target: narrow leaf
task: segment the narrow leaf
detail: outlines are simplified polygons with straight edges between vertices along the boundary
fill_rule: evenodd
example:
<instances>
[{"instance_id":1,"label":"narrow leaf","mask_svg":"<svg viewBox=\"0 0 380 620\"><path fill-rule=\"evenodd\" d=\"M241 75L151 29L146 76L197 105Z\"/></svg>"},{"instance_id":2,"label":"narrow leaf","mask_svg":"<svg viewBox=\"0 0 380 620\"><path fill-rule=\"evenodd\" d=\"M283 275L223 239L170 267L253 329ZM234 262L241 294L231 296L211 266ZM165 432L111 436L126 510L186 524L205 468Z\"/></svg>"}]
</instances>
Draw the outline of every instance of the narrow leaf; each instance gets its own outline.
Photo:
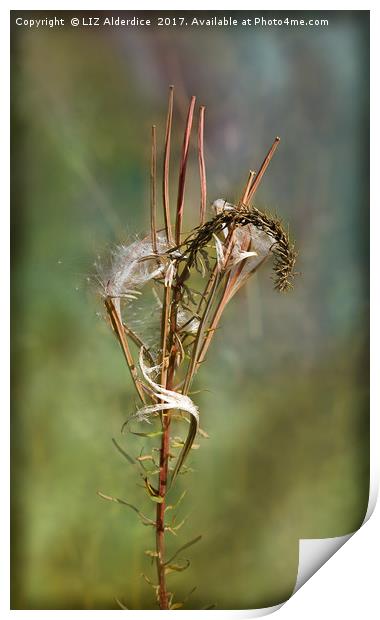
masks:
<instances>
[{"instance_id":1,"label":"narrow leaf","mask_svg":"<svg viewBox=\"0 0 380 620\"><path fill-rule=\"evenodd\" d=\"M147 550L144 551L145 555L146 555L153 558L154 557L159 557L159 555L157 551Z\"/></svg>"},{"instance_id":2,"label":"narrow leaf","mask_svg":"<svg viewBox=\"0 0 380 620\"><path fill-rule=\"evenodd\" d=\"M185 496L187 492L187 490L184 490L175 504L171 504L167 505L165 511L173 510L177 508L182 501Z\"/></svg>"},{"instance_id":3,"label":"narrow leaf","mask_svg":"<svg viewBox=\"0 0 380 620\"><path fill-rule=\"evenodd\" d=\"M112 441L116 448L126 459L130 464L135 465L136 465L136 463L134 459L127 454L124 450L117 442L113 437L112 440Z\"/></svg>"},{"instance_id":4,"label":"narrow leaf","mask_svg":"<svg viewBox=\"0 0 380 620\"><path fill-rule=\"evenodd\" d=\"M158 431L145 433L141 432L137 432L130 430L129 432L132 434L142 437L153 438L159 436L160 436L164 433L162 431Z\"/></svg>"},{"instance_id":5,"label":"narrow leaf","mask_svg":"<svg viewBox=\"0 0 380 620\"><path fill-rule=\"evenodd\" d=\"M159 494L158 490L153 487L150 483L147 478L144 478L144 480L145 486L151 500L157 503L161 503L164 501L164 497L159 495Z\"/></svg>"},{"instance_id":6,"label":"narrow leaf","mask_svg":"<svg viewBox=\"0 0 380 620\"><path fill-rule=\"evenodd\" d=\"M166 563L166 564L170 564L182 551L197 543L202 537L202 535L199 535L199 536L193 539L182 546L177 550L174 554Z\"/></svg>"},{"instance_id":7,"label":"narrow leaf","mask_svg":"<svg viewBox=\"0 0 380 620\"><path fill-rule=\"evenodd\" d=\"M185 443L179 456L175 467L171 477L170 486L173 484L181 469L186 459L197 434L199 424L197 419L193 415L190 419L190 426L187 438Z\"/></svg>"},{"instance_id":8,"label":"narrow leaf","mask_svg":"<svg viewBox=\"0 0 380 620\"><path fill-rule=\"evenodd\" d=\"M184 564L165 564L165 574L167 575L174 572L182 572L187 569L190 565L190 561L185 559Z\"/></svg>"},{"instance_id":9,"label":"narrow leaf","mask_svg":"<svg viewBox=\"0 0 380 620\"><path fill-rule=\"evenodd\" d=\"M119 498L114 497L106 495L99 491L96 493L102 498L108 501L109 501L124 505L130 508L139 515L143 522L145 521L144 525L151 525L155 526L156 525L154 521L145 516L138 508L131 504Z\"/></svg>"}]
</instances>

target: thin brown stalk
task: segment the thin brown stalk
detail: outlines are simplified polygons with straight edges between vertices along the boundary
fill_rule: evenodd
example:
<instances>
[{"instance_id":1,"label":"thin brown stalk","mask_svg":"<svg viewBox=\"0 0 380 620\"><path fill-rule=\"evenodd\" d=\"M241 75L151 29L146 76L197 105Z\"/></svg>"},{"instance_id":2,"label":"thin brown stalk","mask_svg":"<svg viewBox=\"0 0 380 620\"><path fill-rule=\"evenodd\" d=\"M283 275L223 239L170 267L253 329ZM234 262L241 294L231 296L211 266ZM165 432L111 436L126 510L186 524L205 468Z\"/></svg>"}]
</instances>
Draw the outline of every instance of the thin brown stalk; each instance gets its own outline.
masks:
<instances>
[{"instance_id":1,"label":"thin brown stalk","mask_svg":"<svg viewBox=\"0 0 380 620\"><path fill-rule=\"evenodd\" d=\"M255 171L251 170L250 169L247 181L242 194L241 198L238 205L247 204L249 194L254 177L256 173Z\"/></svg>"},{"instance_id":2,"label":"thin brown stalk","mask_svg":"<svg viewBox=\"0 0 380 620\"><path fill-rule=\"evenodd\" d=\"M139 348L139 349L143 348L145 354L148 358L150 363L153 365L155 364L155 361L149 349L145 343L142 340L128 325L123 322L123 326L124 330L127 335Z\"/></svg>"},{"instance_id":3,"label":"thin brown stalk","mask_svg":"<svg viewBox=\"0 0 380 620\"><path fill-rule=\"evenodd\" d=\"M198 137L198 158L200 178L200 188L201 192L200 203L200 226L204 223L206 215L207 193L206 169L205 165L204 148L204 130L205 110L205 106L201 106L199 114Z\"/></svg>"},{"instance_id":4,"label":"thin brown stalk","mask_svg":"<svg viewBox=\"0 0 380 620\"><path fill-rule=\"evenodd\" d=\"M204 359L213 337L224 309L232 295L234 287L241 273L244 262L243 260L233 275L229 274L226 279L223 291L216 308L208 328L205 333L201 332L202 322L206 319L212 304L214 295L211 295L211 291L215 291L213 287L217 275L219 271L219 267L217 263L215 265L200 301L197 313L201 314L201 307L204 299L207 299L206 305L193 347L193 351L183 386L182 393L187 394L193 378L196 373L199 366ZM234 228L230 228L225 244L226 248L224 262L226 268L233 246ZM250 171L242 196L241 203L245 205L245 200L250 190L255 173L255 171ZM200 340L204 333L204 339L200 346ZM247 250L248 243L242 249Z\"/></svg>"},{"instance_id":5,"label":"thin brown stalk","mask_svg":"<svg viewBox=\"0 0 380 620\"><path fill-rule=\"evenodd\" d=\"M170 162L171 140L171 135L173 111L174 87L170 86L167 118L165 138L163 172L163 184L162 188L163 196L163 204L165 227L167 239L169 244L173 244L173 238L171 224L169 194L169 180Z\"/></svg>"},{"instance_id":6,"label":"thin brown stalk","mask_svg":"<svg viewBox=\"0 0 380 620\"><path fill-rule=\"evenodd\" d=\"M240 273L237 273L236 277L231 280L227 280L226 285L221 298L217 306L205 339L202 346L194 372L194 375L199 367L204 360L211 342L212 338L216 331L223 312L227 304L235 293L241 288L242 284L246 282L246 279L259 269L259 268L268 258L266 255L249 273L242 281L239 281L239 277Z\"/></svg>"},{"instance_id":7,"label":"thin brown stalk","mask_svg":"<svg viewBox=\"0 0 380 620\"><path fill-rule=\"evenodd\" d=\"M197 332L192 349L191 357L182 389L182 394L188 394L192 379L196 371L198 364L199 351L202 351L202 346L201 341L204 336L206 323L211 309L220 280L218 271L216 269L212 275L207 286L209 289L205 308L204 308ZM210 282L212 282L211 286L209 287Z\"/></svg>"},{"instance_id":8,"label":"thin brown stalk","mask_svg":"<svg viewBox=\"0 0 380 620\"><path fill-rule=\"evenodd\" d=\"M157 149L156 130L156 126L152 125L151 144L151 159L150 182L151 195L150 198L151 232L152 244L152 248L155 255L157 252L157 180Z\"/></svg>"},{"instance_id":9,"label":"thin brown stalk","mask_svg":"<svg viewBox=\"0 0 380 620\"><path fill-rule=\"evenodd\" d=\"M161 325L161 351L162 349L161 358L161 385L166 387L167 365L167 347L169 324L170 309L171 291L171 286L165 286L165 291L164 295L162 312Z\"/></svg>"},{"instance_id":10,"label":"thin brown stalk","mask_svg":"<svg viewBox=\"0 0 380 620\"><path fill-rule=\"evenodd\" d=\"M216 308L208 329L200 351L198 357L195 369L194 370L194 374L196 373L197 369L204 359L207 351L210 345L215 332L222 314L228 302L229 293L228 288L228 280L224 289L221 297Z\"/></svg>"},{"instance_id":11,"label":"thin brown stalk","mask_svg":"<svg viewBox=\"0 0 380 620\"><path fill-rule=\"evenodd\" d=\"M129 346L128 341L125 335L124 326L120 320L119 315L112 300L106 297L105 304L113 328L117 336L125 358L133 381L142 403L145 403L145 396L137 371Z\"/></svg>"},{"instance_id":12,"label":"thin brown stalk","mask_svg":"<svg viewBox=\"0 0 380 620\"><path fill-rule=\"evenodd\" d=\"M189 149L189 145L193 119L194 110L196 98L192 96L190 101L186 124L183 143L179 174L176 221L175 236L176 245L180 245L184 205L184 197L186 174Z\"/></svg>"},{"instance_id":13,"label":"thin brown stalk","mask_svg":"<svg viewBox=\"0 0 380 620\"><path fill-rule=\"evenodd\" d=\"M276 137L270 149L259 170L259 171L252 184L248 196L246 204L250 203L255 193L259 186L263 176L264 175L269 164L280 142L280 138Z\"/></svg>"},{"instance_id":14,"label":"thin brown stalk","mask_svg":"<svg viewBox=\"0 0 380 620\"><path fill-rule=\"evenodd\" d=\"M220 282L220 266L216 263L206 286L199 305L197 314L201 314L201 320L199 325L193 346L191 358L188 367L182 390L182 394L187 394L189 390L193 378L199 365L199 353L203 350L204 340L201 344L202 337L205 340L209 338L210 330L210 326L205 332L205 326L214 301L215 295ZM231 253L233 245L233 228L228 233L225 243L226 248L225 255L225 264L226 266ZM201 313L201 305L204 299L206 299L206 305L204 309Z\"/></svg>"},{"instance_id":15,"label":"thin brown stalk","mask_svg":"<svg viewBox=\"0 0 380 620\"><path fill-rule=\"evenodd\" d=\"M224 288L207 331L194 367L192 376L195 375L199 366L203 361L213 338L223 312L234 291L234 288L240 277L245 261L241 261L237 268L228 274L225 283ZM249 194L256 171L250 171L246 184L244 188L240 204L245 204ZM227 249L225 259L225 265L226 267L232 249L233 233L234 229L231 229L229 234L230 240L226 239ZM251 241L247 241L241 248L243 251L248 249Z\"/></svg>"}]
</instances>

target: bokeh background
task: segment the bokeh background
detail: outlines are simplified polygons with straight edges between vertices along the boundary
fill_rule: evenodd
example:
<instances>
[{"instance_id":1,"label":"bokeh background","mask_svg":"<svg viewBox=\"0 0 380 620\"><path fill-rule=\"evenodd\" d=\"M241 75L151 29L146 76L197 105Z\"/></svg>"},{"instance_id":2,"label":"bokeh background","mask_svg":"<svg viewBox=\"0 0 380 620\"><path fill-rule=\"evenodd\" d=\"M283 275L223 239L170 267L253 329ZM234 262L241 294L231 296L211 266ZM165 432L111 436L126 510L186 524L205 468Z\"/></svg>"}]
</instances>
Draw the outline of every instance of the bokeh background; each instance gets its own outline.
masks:
<instances>
[{"instance_id":1,"label":"bokeh background","mask_svg":"<svg viewBox=\"0 0 380 620\"><path fill-rule=\"evenodd\" d=\"M139 573L155 576L144 551L154 545L152 531L142 526L133 512L97 498L97 490L124 498L152 512L134 472L113 447L111 437L117 437L132 454L136 447L131 437L120 438L120 428L133 407L133 390L119 348L105 321L100 297L92 284L93 262L111 245L148 229L150 124L155 121L162 144L169 83L176 87L173 161L177 164L188 100L193 93L206 107L206 148L209 199L236 200L249 169L259 165L275 135L283 139L257 196L257 204L279 213L289 224L299 249L298 269L301 273L291 294L279 295L272 288L269 265L227 311L196 384L203 428L211 435L191 457L194 473L182 477L178 486L189 489L181 510L190 517L173 546L202 534L202 540L187 553L192 562L188 571L169 577L179 600L197 585L186 607L250 608L274 605L291 595L298 567L298 539L341 536L359 528L368 503L368 254L369 12L309 14L305 17L329 17L328 28L157 28L29 29L14 26L15 18L47 15L12 12L12 247L13 251L12 574L12 607L18 609L115 609L117 597L129 608L155 608L154 595ZM195 145L193 141L186 205L189 224L199 208ZM177 183L173 172L172 197Z\"/></svg>"}]
</instances>

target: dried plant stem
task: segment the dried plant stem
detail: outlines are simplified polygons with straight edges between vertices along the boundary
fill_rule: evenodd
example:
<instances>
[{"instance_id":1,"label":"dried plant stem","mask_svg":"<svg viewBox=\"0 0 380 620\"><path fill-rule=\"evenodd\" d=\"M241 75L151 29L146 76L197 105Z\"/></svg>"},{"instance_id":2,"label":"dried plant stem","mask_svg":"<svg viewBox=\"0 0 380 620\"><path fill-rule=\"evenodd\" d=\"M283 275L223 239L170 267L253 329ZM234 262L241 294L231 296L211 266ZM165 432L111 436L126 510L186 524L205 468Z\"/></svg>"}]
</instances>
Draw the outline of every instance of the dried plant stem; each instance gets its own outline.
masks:
<instances>
[{"instance_id":1,"label":"dried plant stem","mask_svg":"<svg viewBox=\"0 0 380 620\"><path fill-rule=\"evenodd\" d=\"M133 382L142 402L145 403L145 396L133 359L125 333L124 326L121 321L118 313L113 302L110 298L105 298L105 305L113 328L117 336L128 366Z\"/></svg>"},{"instance_id":2,"label":"dried plant stem","mask_svg":"<svg viewBox=\"0 0 380 620\"><path fill-rule=\"evenodd\" d=\"M254 177L256 173L252 169L251 171L250 169L248 178L242 194L242 196L239 203L241 205L247 204L249 194Z\"/></svg>"},{"instance_id":3,"label":"dried plant stem","mask_svg":"<svg viewBox=\"0 0 380 620\"><path fill-rule=\"evenodd\" d=\"M150 206L151 222L151 228L152 248L154 253L157 254L157 203L156 195L157 193L157 185L156 181L157 177L157 153L156 130L156 126L152 125L151 160L150 181L151 197Z\"/></svg>"},{"instance_id":4,"label":"dried plant stem","mask_svg":"<svg viewBox=\"0 0 380 620\"><path fill-rule=\"evenodd\" d=\"M231 298L241 287L245 283L246 279L239 278L242 267L240 265L237 271L233 278L228 278L222 295L215 310L212 320L211 320L209 329L199 354L197 363L193 373L195 375L200 365L204 360L211 342L213 336L218 327L218 325L224 310ZM247 278L257 271L268 258L266 255L255 267L252 271L247 274ZM236 287L236 283L238 283L237 288L233 289Z\"/></svg>"},{"instance_id":5,"label":"dried plant stem","mask_svg":"<svg viewBox=\"0 0 380 620\"><path fill-rule=\"evenodd\" d=\"M123 321L123 327L126 334L139 348L139 349L143 348L144 352L152 366L155 364L155 361L149 349L149 348L135 332L127 325Z\"/></svg>"},{"instance_id":6,"label":"dried plant stem","mask_svg":"<svg viewBox=\"0 0 380 620\"><path fill-rule=\"evenodd\" d=\"M167 367L167 345L169 325L170 310L171 294L171 286L165 286L165 292L163 301L163 305L161 319L162 323L161 324L161 383L162 386L166 386Z\"/></svg>"},{"instance_id":7,"label":"dried plant stem","mask_svg":"<svg viewBox=\"0 0 380 620\"><path fill-rule=\"evenodd\" d=\"M192 126L194 110L196 98L192 95L189 107L186 124L183 143L179 174L177 205L175 236L176 244L179 245L181 240L181 233L183 216L184 206L184 201L185 183L189 148L190 138Z\"/></svg>"},{"instance_id":8,"label":"dried plant stem","mask_svg":"<svg viewBox=\"0 0 380 620\"><path fill-rule=\"evenodd\" d=\"M242 260L239 265L232 271L229 274L225 281L225 285L223 291L216 308L195 363L192 374L192 378L196 373L199 366L203 362L224 310L228 302L231 298L234 292L234 286L238 283L244 264ZM250 171L248 177L241 199L240 204L248 204L257 188L267 168L280 140L277 137L262 165L256 178L255 177L255 171ZM247 243L242 245L241 250L243 251L248 250L251 241L247 241ZM225 263L227 263L229 256L229 251L227 248ZM229 231L232 242L233 229ZM261 265L263 261L258 264Z\"/></svg>"},{"instance_id":9,"label":"dried plant stem","mask_svg":"<svg viewBox=\"0 0 380 620\"><path fill-rule=\"evenodd\" d=\"M194 374L195 374L197 369L202 362L204 358L210 344L213 336L218 325L219 321L224 309L228 302L228 279L220 299L218 303L206 334L200 352L198 356L197 362Z\"/></svg>"},{"instance_id":10,"label":"dried plant stem","mask_svg":"<svg viewBox=\"0 0 380 620\"><path fill-rule=\"evenodd\" d=\"M187 394L194 376L200 363L199 360L199 353L203 348L202 339L212 337L213 332L210 333L211 326L206 331L206 326L210 311L214 302L216 293L222 277L220 266L216 263L204 290L197 312L201 317L194 344L193 345L191 358L188 367L182 390L182 394ZM225 243L226 248L224 261L226 266L229 259L233 245L233 235L235 229L231 228L226 238ZM201 307L204 300L206 300L206 307L201 311Z\"/></svg>"},{"instance_id":11,"label":"dried plant stem","mask_svg":"<svg viewBox=\"0 0 380 620\"><path fill-rule=\"evenodd\" d=\"M203 362L224 310L233 293L239 289L233 290L238 282L244 265L243 260L237 267L226 279L223 292L218 303L198 354L193 358L191 366L191 371L186 378L185 385L187 391L190 387L191 381L197 371L199 366ZM250 202L262 179L280 141L280 137L276 137L267 155L262 164L256 177L255 176L255 171L251 170L249 173L248 178L241 197L240 204L246 205ZM228 248L225 257L225 263L227 263L230 251ZM242 246L243 251L248 249L250 242ZM234 229L230 229L230 246ZM265 261L265 257L255 269L252 273ZM206 294L209 293L206 286Z\"/></svg>"},{"instance_id":12,"label":"dried plant stem","mask_svg":"<svg viewBox=\"0 0 380 620\"><path fill-rule=\"evenodd\" d=\"M268 166L280 142L280 138L276 137L273 143L256 176L250 188L246 204L250 203L253 197L260 184L262 178L265 173Z\"/></svg>"},{"instance_id":13,"label":"dried plant stem","mask_svg":"<svg viewBox=\"0 0 380 620\"><path fill-rule=\"evenodd\" d=\"M204 130L205 110L205 106L201 106L199 114L198 137L198 158L200 178L200 187L201 191L200 206L200 222L201 226L204 223L206 215L207 193L206 170L205 164L204 149Z\"/></svg>"},{"instance_id":14,"label":"dried plant stem","mask_svg":"<svg viewBox=\"0 0 380 620\"><path fill-rule=\"evenodd\" d=\"M167 118L166 127L163 172L163 184L162 188L163 194L163 202L165 226L166 234L169 245L173 244L173 238L171 226L169 194L169 170L170 166L171 134L173 111L174 87L170 86Z\"/></svg>"},{"instance_id":15,"label":"dried plant stem","mask_svg":"<svg viewBox=\"0 0 380 620\"><path fill-rule=\"evenodd\" d=\"M198 366L198 362L199 352L202 348L201 341L204 336L207 320L214 301L216 292L220 282L220 274L215 268L206 287L207 291L207 299L205 308L204 308L196 336L192 351L191 359L189 363L185 379L182 390L182 394L187 394L190 388L191 382Z\"/></svg>"}]
</instances>

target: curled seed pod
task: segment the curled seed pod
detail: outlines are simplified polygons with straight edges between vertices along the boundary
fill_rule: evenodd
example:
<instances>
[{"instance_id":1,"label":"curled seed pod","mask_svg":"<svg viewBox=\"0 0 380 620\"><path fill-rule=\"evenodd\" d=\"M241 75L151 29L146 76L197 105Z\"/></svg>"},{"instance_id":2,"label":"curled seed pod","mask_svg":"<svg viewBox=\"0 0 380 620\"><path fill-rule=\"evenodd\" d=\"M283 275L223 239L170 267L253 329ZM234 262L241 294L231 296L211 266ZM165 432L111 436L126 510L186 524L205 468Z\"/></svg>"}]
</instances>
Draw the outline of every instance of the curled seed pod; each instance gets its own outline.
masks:
<instances>
[{"instance_id":1,"label":"curled seed pod","mask_svg":"<svg viewBox=\"0 0 380 620\"><path fill-rule=\"evenodd\" d=\"M189 268L193 265L197 258L197 254L209 244L217 234L232 228L240 228L252 224L256 229L265 233L273 240L271 251L274 257L273 265L275 288L280 291L286 291L290 289L295 275L294 269L297 255L294 245L290 240L289 235L279 218L265 213L254 207L245 207L223 210L203 225L198 227L185 241L182 246L182 250L187 254Z\"/></svg>"}]
</instances>

